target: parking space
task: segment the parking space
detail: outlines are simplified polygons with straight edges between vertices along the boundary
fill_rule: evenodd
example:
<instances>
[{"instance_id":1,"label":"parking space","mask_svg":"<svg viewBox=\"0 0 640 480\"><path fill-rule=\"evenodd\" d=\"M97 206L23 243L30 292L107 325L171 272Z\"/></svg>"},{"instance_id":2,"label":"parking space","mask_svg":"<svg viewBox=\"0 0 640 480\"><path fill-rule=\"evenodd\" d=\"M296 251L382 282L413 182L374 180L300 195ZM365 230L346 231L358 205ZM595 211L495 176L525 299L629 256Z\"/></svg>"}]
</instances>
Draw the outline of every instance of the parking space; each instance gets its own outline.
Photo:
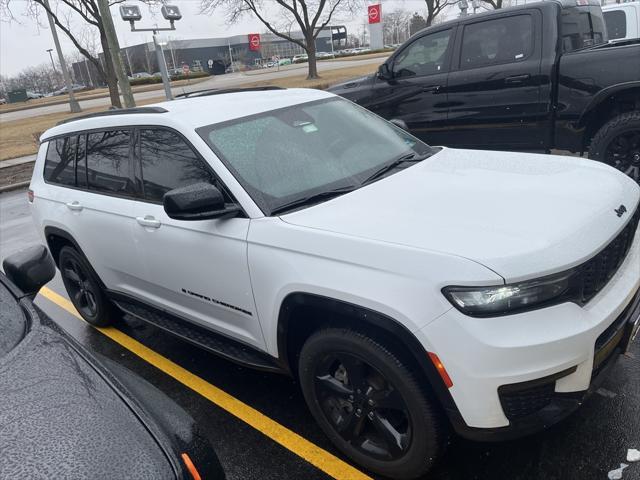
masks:
<instances>
[{"instance_id":1,"label":"parking space","mask_svg":"<svg viewBox=\"0 0 640 480\"><path fill-rule=\"evenodd\" d=\"M371 477L352 466L339 455L313 421L296 383L288 377L249 370L197 349L155 328L128 317L111 328L100 330L91 327L74 314L60 280L57 276L39 295L36 304L82 344L101 355L106 363L115 362L130 369L154 384L189 412L209 436L230 479L324 479L329 478L360 479ZM640 448L640 343L636 342L631 353L621 358L600 390L588 400L576 414L547 431L525 439L497 444L474 443L452 437L447 453L430 475L430 479L452 480L457 479L607 479L607 473L623 462L628 448ZM25 191L0 194L0 258L38 241L30 221ZM624 480L640 479L640 464L633 464L624 473Z\"/></svg>"}]
</instances>

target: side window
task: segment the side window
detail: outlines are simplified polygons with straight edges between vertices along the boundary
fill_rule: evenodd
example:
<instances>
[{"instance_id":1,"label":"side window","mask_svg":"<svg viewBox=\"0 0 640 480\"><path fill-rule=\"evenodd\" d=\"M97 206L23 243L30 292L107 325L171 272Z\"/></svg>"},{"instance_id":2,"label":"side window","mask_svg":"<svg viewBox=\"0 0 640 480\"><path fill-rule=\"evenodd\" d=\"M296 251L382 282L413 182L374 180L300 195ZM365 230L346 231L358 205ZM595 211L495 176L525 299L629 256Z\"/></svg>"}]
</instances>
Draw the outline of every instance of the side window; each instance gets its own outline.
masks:
<instances>
[{"instance_id":1,"label":"side window","mask_svg":"<svg viewBox=\"0 0 640 480\"><path fill-rule=\"evenodd\" d=\"M516 15L472 24L464 27L462 43L460 69L469 69L492 65L518 62L527 58L533 51L533 19L531 15Z\"/></svg>"},{"instance_id":2,"label":"side window","mask_svg":"<svg viewBox=\"0 0 640 480\"><path fill-rule=\"evenodd\" d=\"M612 40L626 37L627 31L627 21L625 12L622 10L614 10L603 12L604 18L609 39Z\"/></svg>"},{"instance_id":3,"label":"side window","mask_svg":"<svg viewBox=\"0 0 640 480\"><path fill-rule=\"evenodd\" d=\"M424 36L416 40L401 52L394 61L393 70L394 76L399 77L419 76L430 75L446 71L447 67L446 62L446 56L451 35L451 29Z\"/></svg>"},{"instance_id":4,"label":"side window","mask_svg":"<svg viewBox=\"0 0 640 480\"><path fill-rule=\"evenodd\" d=\"M46 182L68 186L75 186L75 137L66 137L49 141L45 162L44 173L44 178Z\"/></svg>"},{"instance_id":5,"label":"side window","mask_svg":"<svg viewBox=\"0 0 640 480\"><path fill-rule=\"evenodd\" d=\"M213 175L205 164L179 135L169 130L163 129L150 129L140 131L140 153L144 191L146 199L155 202L162 202L163 195L170 190L200 182L216 183Z\"/></svg>"},{"instance_id":6,"label":"side window","mask_svg":"<svg viewBox=\"0 0 640 480\"><path fill-rule=\"evenodd\" d=\"M89 190L130 196L135 194L131 157L131 135L129 131L114 130L88 134L87 138L86 153L87 175Z\"/></svg>"}]
</instances>

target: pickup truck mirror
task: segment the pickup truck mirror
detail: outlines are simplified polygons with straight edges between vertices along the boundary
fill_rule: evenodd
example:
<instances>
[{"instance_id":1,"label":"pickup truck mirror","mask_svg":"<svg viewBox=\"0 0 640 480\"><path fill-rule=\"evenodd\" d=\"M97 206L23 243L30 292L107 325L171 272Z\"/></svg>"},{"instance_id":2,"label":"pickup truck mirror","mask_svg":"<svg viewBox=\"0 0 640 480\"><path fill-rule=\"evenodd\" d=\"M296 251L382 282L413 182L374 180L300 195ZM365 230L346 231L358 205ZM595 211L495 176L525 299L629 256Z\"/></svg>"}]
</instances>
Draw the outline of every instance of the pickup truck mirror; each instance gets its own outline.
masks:
<instances>
[{"instance_id":1,"label":"pickup truck mirror","mask_svg":"<svg viewBox=\"0 0 640 480\"><path fill-rule=\"evenodd\" d=\"M379 66L377 73L378 78L379 78L383 80L391 80L393 77L393 73L391 69L388 64L388 63L385 62Z\"/></svg>"},{"instance_id":2,"label":"pickup truck mirror","mask_svg":"<svg viewBox=\"0 0 640 480\"><path fill-rule=\"evenodd\" d=\"M205 182L201 182L184 187L174 189L167 192L163 198L163 206L165 211L170 218L181 220L188 220L193 221L235 216L240 210L238 206L227 207L225 203L224 197L220 190L213 185Z\"/></svg>"},{"instance_id":3,"label":"pickup truck mirror","mask_svg":"<svg viewBox=\"0 0 640 480\"><path fill-rule=\"evenodd\" d=\"M2 266L7 278L13 282L25 295L33 297L47 283L54 278L56 269L54 260L49 253L47 248L42 245L36 245L20 251L4 259Z\"/></svg>"}]
</instances>

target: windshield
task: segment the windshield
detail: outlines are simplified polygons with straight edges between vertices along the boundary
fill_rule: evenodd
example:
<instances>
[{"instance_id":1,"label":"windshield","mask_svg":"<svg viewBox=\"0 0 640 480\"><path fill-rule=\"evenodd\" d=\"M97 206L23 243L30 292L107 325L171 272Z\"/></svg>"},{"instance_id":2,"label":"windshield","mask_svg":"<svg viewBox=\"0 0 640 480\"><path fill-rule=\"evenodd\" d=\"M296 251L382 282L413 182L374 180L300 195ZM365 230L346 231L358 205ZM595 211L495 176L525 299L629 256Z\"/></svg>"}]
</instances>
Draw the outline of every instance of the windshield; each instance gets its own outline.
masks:
<instances>
[{"instance_id":1,"label":"windshield","mask_svg":"<svg viewBox=\"0 0 640 480\"><path fill-rule=\"evenodd\" d=\"M336 189L358 188L373 173L404 155L414 154L422 156L431 153L431 148L408 133L360 107L339 97L292 106L197 129L198 133L209 145L265 213L270 214L280 207Z\"/></svg>"},{"instance_id":2,"label":"windshield","mask_svg":"<svg viewBox=\"0 0 640 480\"><path fill-rule=\"evenodd\" d=\"M561 22L561 31L563 46L563 52L567 53L576 50L608 42L602 11L599 6L584 7L571 7L562 9Z\"/></svg>"}]
</instances>

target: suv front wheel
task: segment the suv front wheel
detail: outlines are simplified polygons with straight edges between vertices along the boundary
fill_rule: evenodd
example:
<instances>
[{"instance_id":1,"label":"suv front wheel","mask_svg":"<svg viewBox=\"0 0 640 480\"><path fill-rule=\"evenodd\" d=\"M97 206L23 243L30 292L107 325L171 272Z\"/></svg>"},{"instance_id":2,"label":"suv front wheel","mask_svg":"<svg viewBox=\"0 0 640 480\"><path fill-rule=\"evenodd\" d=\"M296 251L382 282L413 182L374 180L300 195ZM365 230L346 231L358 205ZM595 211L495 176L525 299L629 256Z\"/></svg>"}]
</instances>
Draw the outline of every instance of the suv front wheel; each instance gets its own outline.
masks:
<instances>
[{"instance_id":1,"label":"suv front wheel","mask_svg":"<svg viewBox=\"0 0 640 480\"><path fill-rule=\"evenodd\" d=\"M416 478L427 472L441 452L445 437L445 431L441 416L417 380L416 374L391 351L377 341L358 332L346 329L327 329L316 332L305 343L300 353L299 374L302 391L313 415L325 433L342 452L368 470L396 479Z\"/></svg>"}]
</instances>

